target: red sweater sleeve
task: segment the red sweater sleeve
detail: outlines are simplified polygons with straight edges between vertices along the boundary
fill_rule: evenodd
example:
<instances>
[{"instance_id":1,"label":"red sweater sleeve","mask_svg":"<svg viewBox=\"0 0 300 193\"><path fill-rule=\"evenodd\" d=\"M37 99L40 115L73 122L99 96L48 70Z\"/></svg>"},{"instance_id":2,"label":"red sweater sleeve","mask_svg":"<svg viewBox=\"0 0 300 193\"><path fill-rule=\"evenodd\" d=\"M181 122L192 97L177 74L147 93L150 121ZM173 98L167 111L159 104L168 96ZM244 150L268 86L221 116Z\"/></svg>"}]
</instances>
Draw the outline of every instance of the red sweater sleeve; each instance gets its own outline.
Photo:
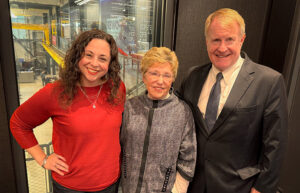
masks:
<instances>
[{"instance_id":1,"label":"red sweater sleeve","mask_svg":"<svg viewBox=\"0 0 300 193\"><path fill-rule=\"evenodd\" d=\"M33 129L37 126L45 122L51 115L51 106L53 99L52 92L54 84L48 84L43 88L41 89L25 102L15 110L10 120L10 128L13 135L22 148L26 149L38 144L33 132Z\"/></svg>"}]
</instances>

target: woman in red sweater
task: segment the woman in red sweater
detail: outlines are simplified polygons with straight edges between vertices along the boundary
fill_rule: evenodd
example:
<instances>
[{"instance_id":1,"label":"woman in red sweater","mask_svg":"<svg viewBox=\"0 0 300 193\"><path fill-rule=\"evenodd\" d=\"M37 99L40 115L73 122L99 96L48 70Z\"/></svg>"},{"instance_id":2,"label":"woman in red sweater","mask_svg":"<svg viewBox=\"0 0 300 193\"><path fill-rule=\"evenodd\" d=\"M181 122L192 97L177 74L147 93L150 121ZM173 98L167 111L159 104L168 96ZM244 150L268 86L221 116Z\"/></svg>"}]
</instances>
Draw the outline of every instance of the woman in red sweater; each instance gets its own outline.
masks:
<instances>
[{"instance_id":1,"label":"woman in red sweater","mask_svg":"<svg viewBox=\"0 0 300 193\"><path fill-rule=\"evenodd\" d=\"M82 33L73 43L71 47L66 54L64 62L64 66L60 71L60 79L54 83L50 83L36 93L19 107L14 113L10 122L11 130L14 136L22 148L29 152L36 161L44 168L52 171L54 193L75 193L90 192L113 193L117 192L118 181L120 174L120 156L119 129L121 125L122 115L125 96L125 87L119 76L120 69L120 65L118 61L118 50L115 41L112 36L100 30L90 30ZM43 152L36 139L33 133L33 129L47 120L50 117L53 123L53 132L52 141L54 153L48 156Z\"/></svg>"}]
</instances>

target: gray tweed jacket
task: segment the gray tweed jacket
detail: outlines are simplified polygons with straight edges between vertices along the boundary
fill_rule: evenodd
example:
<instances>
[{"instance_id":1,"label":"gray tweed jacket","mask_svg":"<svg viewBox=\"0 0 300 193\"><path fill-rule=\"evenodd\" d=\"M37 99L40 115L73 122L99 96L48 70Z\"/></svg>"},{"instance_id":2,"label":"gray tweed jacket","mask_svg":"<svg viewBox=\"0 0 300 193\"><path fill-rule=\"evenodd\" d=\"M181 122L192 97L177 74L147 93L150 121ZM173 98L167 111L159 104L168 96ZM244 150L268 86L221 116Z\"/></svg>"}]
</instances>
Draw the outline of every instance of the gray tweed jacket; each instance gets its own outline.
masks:
<instances>
[{"instance_id":1,"label":"gray tweed jacket","mask_svg":"<svg viewBox=\"0 0 300 193\"><path fill-rule=\"evenodd\" d=\"M125 104L121 133L122 157L122 189L124 193L138 193L171 192L175 181L176 172L179 172L186 180L191 181L194 174L194 170L196 161L196 141L194 121L192 113L188 105L172 93L168 99L155 101L149 99L146 94L129 99Z\"/></svg>"}]
</instances>

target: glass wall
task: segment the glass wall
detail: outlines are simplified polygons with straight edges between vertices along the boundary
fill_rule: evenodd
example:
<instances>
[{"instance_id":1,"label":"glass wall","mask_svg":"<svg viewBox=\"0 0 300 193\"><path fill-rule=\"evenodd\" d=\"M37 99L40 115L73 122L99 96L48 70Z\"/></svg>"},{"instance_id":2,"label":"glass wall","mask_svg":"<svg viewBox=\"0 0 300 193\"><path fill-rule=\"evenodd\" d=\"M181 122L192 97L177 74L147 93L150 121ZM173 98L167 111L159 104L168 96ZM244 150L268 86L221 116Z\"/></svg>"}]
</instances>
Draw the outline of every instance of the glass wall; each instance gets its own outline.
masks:
<instances>
[{"instance_id":1,"label":"glass wall","mask_svg":"<svg viewBox=\"0 0 300 193\"><path fill-rule=\"evenodd\" d=\"M58 74L59 66L63 64L63 60L65 53L76 36L81 32L92 29L100 29L112 34L117 43L119 51L119 60L122 66L121 75L127 89L127 97L132 97L144 91L145 89L139 74L139 64L145 52L153 46L159 46L154 43L155 38L162 35L155 32L162 31L154 28L161 19L154 17L157 15L164 15L156 10L157 4L157 0L25 0L10 0L10 7L15 55L15 60L17 72L20 102L21 104L46 84L54 81L58 79ZM29 190L30 193L35 193L52 192L50 173L41 168L25 151ZM52 122L49 120L34 130L36 136L44 151L49 155L52 151L51 141L52 133Z\"/></svg>"}]
</instances>

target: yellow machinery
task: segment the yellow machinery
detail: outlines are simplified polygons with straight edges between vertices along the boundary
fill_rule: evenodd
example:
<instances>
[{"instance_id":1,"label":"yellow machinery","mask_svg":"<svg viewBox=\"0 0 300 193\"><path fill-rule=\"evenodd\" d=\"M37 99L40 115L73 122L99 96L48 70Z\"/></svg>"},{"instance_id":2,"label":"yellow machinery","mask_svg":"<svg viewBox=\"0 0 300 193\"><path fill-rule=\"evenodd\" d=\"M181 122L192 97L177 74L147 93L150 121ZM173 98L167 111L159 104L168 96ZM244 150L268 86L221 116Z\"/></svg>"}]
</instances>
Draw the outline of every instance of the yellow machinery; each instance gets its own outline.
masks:
<instances>
[{"instance_id":1,"label":"yellow machinery","mask_svg":"<svg viewBox=\"0 0 300 193\"><path fill-rule=\"evenodd\" d=\"M50 45L49 36L49 29L47 24L30 24L16 23L12 23L12 28L15 29L20 29L31 30L42 31L44 32L44 36L43 41L44 42L48 45Z\"/></svg>"},{"instance_id":2,"label":"yellow machinery","mask_svg":"<svg viewBox=\"0 0 300 193\"><path fill-rule=\"evenodd\" d=\"M56 62L59 66L63 67L64 65L63 57L56 52L55 49L54 50L51 46L47 46L47 45L43 43L44 44L42 44L44 48L49 54Z\"/></svg>"},{"instance_id":3,"label":"yellow machinery","mask_svg":"<svg viewBox=\"0 0 300 193\"><path fill-rule=\"evenodd\" d=\"M12 28L14 29L18 29L31 30L42 31L44 32L44 36L42 45L44 48L49 54L58 64L58 65L63 66L63 57L55 51L55 49L50 46L49 33L49 29L48 24L30 24L16 23L12 23Z\"/></svg>"}]
</instances>

